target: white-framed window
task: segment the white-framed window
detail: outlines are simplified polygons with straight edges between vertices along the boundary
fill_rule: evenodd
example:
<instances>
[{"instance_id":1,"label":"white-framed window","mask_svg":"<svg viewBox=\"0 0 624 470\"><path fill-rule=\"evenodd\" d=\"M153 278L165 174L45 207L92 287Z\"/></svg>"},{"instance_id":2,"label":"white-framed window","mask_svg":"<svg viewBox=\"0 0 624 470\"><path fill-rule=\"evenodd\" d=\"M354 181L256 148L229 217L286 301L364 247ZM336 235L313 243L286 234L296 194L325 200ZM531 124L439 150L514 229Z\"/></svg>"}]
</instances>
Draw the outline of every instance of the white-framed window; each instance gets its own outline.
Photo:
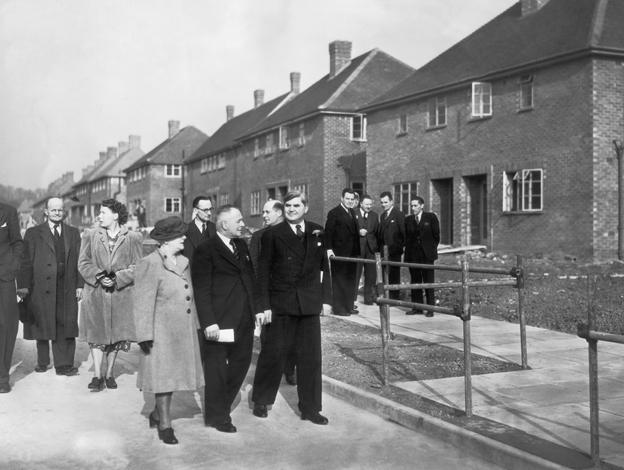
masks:
<instances>
[{"instance_id":1,"label":"white-framed window","mask_svg":"<svg viewBox=\"0 0 624 470\"><path fill-rule=\"evenodd\" d=\"M363 114L359 114L351 117L351 140L358 141L366 141L366 118Z\"/></svg>"},{"instance_id":2,"label":"white-framed window","mask_svg":"<svg viewBox=\"0 0 624 470\"><path fill-rule=\"evenodd\" d=\"M408 133L408 121L407 114L405 113L401 113L398 118L397 129L397 135L404 135Z\"/></svg>"},{"instance_id":3,"label":"white-framed window","mask_svg":"<svg viewBox=\"0 0 624 470\"><path fill-rule=\"evenodd\" d=\"M303 122L299 123L297 145L300 147L305 145L305 124L306 123Z\"/></svg>"},{"instance_id":4,"label":"white-framed window","mask_svg":"<svg viewBox=\"0 0 624 470\"><path fill-rule=\"evenodd\" d=\"M201 161L200 173L203 174L207 172L208 171L209 161L208 157L204 158Z\"/></svg>"},{"instance_id":5,"label":"white-framed window","mask_svg":"<svg viewBox=\"0 0 624 470\"><path fill-rule=\"evenodd\" d=\"M256 215L261 214L261 209L260 205L261 195L260 191L253 191L250 195L250 214L252 215Z\"/></svg>"},{"instance_id":6,"label":"white-framed window","mask_svg":"<svg viewBox=\"0 0 624 470\"><path fill-rule=\"evenodd\" d=\"M410 203L413 198L418 195L418 182L408 182L398 183L394 184L394 202L401 211L406 215L410 213Z\"/></svg>"},{"instance_id":7,"label":"white-framed window","mask_svg":"<svg viewBox=\"0 0 624 470\"><path fill-rule=\"evenodd\" d=\"M309 201L309 193L308 184L306 183L301 183L299 184L295 184L290 186L290 191L298 191L303 194L304 194Z\"/></svg>"},{"instance_id":8,"label":"white-framed window","mask_svg":"<svg viewBox=\"0 0 624 470\"><path fill-rule=\"evenodd\" d=\"M164 200L164 209L166 213L179 213L181 209L181 198L179 197L166 197Z\"/></svg>"},{"instance_id":9,"label":"white-framed window","mask_svg":"<svg viewBox=\"0 0 624 470\"><path fill-rule=\"evenodd\" d=\"M446 97L436 97L429 100L428 105L428 127L431 128L435 127L444 126L447 124L447 112Z\"/></svg>"},{"instance_id":10,"label":"white-framed window","mask_svg":"<svg viewBox=\"0 0 624 470\"><path fill-rule=\"evenodd\" d=\"M492 94L491 83L487 82L472 82L472 114L473 119L492 115Z\"/></svg>"},{"instance_id":11,"label":"white-framed window","mask_svg":"<svg viewBox=\"0 0 624 470\"><path fill-rule=\"evenodd\" d=\"M218 155L217 162L217 168L220 169L225 168L226 164L226 154L224 153L222 153Z\"/></svg>"},{"instance_id":12,"label":"white-framed window","mask_svg":"<svg viewBox=\"0 0 624 470\"><path fill-rule=\"evenodd\" d=\"M253 157L256 158L260 156L260 154L259 139L257 138L254 139L254 144Z\"/></svg>"},{"instance_id":13,"label":"white-framed window","mask_svg":"<svg viewBox=\"0 0 624 470\"><path fill-rule=\"evenodd\" d=\"M273 154L275 150L274 141L274 137L273 133L270 133L265 136L265 145L264 154L267 155Z\"/></svg>"},{"instance_id":14,"label":"white-framed window","mask_svg":"<svg viewBox=\"0 0 624 470\"><path fill-rule=\"evenodd\" d=\"M288 135L288 127L284 126L280 126L279 131L279 149L282 150L288 149L290 147L290 143Z\"/></svg>"},{"instance_id":15,"label":"white-framed window","mask_svg":"<svg viewBox=\"0 0 624 470\"><path fill-rule=\"evenodd\" d=\"M222 205L229 204L229 193L223 193L219 195L219 199L218 199L220 207Z\"/></svg>"},{"instance_id":16,"label":"white-framed window","mask_svg":"<svg viewBox=\"0 0 624 470\"><path fill-rule=\"evenodd\" d=\"M180 177L181 175L181 165L179 164L166 164L165 167L165 176L168 177Z\"/></svg>"},{"instance_id":17,"label":"white-framed window","mask_svg":"<svg viewBox=\"0 0 624 470\"><path fill-rule=\"evenodd\" d=\"M533 75L524 75L520 77L520 110L527 110L533 108Z\"/></svg>"},{"instance_id":18,"label":"white-framed window","mask_svg":"<svg viewBox=\"0 0 624 470\"><path fill-rule=\"evenodd\" d=\"M543 169L523 169L515 171L503 173L503 211L508 212L524 212L541 211L543 208Z\"/></svg>"}]
</instances>

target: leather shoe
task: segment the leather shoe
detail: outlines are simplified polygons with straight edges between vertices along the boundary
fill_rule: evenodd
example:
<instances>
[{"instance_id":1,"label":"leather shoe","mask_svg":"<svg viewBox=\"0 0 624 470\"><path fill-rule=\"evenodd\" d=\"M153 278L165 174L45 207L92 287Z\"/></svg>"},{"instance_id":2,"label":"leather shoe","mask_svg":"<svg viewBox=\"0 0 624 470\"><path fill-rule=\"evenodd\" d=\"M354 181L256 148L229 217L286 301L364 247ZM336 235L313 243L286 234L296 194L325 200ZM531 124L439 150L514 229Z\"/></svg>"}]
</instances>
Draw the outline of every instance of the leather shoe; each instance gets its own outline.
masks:
<instances>
[{"instance_id":1,"label":"leather shoe","mask_svg":"<svg viewBox=\"0 0 624 470\"><path fill-rule=\"evenodd\" d=\"M11 387L10 384L6 383L7 384L0 384L0 393L8 393L11 391Z\"/></svg>"},{"instance_id":2,"label":"leather shoe","mask_svg":"<svg viewBox=\"0 0 624 470\"><path fill-rule=\"evenodd\" d=\"M302 411L301 418L303 420L308 420L315 424L320 425L327 425L328 423L328 419L319 413L318 412L310 413L303 413Z\"/></svg>"},{"instance_id":3,"label":"leather shoe","mask_svg":"<svg viewBox=\"0 0 624 470\"><path fill-rule=\"evenodd\" d=\"M107 377L105 380L106 387L109 389L115 389L117 388L117 384L114 378L115 377Z\"/></svg>"},{"instance_id":4,"label":"leather shoe","mask_svg":"<svg viewBox=\"0 0 624 470\"><path fill-rule=\"evenodd\" d=\"M44 365L37 365L34 370L36 371L34 372L41 373L46 372L48 367Z\"/></svg>"},{"instance_id":5,"label":"leather shoe","mask_svg":"<svg viewBox=\"0 0 624 470\"><path fill-rule=\"evenodd\" d=\"M432 317L434 316L433 312L429 311L428 310L425 314L425 317Z\"/></svg>"},{"instance_id":6,"label":"leather shoe","mask_svg":"<svg viewBox=\"0 0 624 470\"><path fill-rule=\"evenodd\" d=\"M267 405L259 404L254 404L253 413L254 416L261 418L265 418L268 416Z\"/></svg>"},{"instance_id":7,"label":"leather shoe","mask_svg":"<svg viewBox=\"0 0 624 470\"><path fill-rule=\"evenodd\" d=\"M77 368L72 366L62 366L64 367L57 368L56 371L56 375L67 376L74 376L79 374L77 373L79 373Z\"/></svg>"},{"instance_id":8,"label":"leather shoe","mask_svg":"<svg viewBox=\"0 0 624 470\"><path fill-rule=\"evenodd\" d=\"M350 311L351 316L352 315L356 315L359 314L359 311L356 309L354 309Z\"/></svg>"},{"instance_id":9,"label":"leather shoe","mask_svg":"<svg viewBox=\"0 0 624 470\"><path fill-rule=\"evenodd\" d=\"M228 433L235 433L238 429L230 422L227 423L213 424L208 425L212 427L213 427L219 431L221 432Z\"/></svg>"},{"instance_id":10,"label":"leather shoe","mask_svg":"<svg viewBox=\"0 0 624 470\"><path fill-rule=\"evenodd\" d=\"M166 444L178 444L178 441L171 427L162 430L158 428L158 435L159 439L163 441Z\"/></svg>"},{"instance_id":11,"label":"leather shoe","mask_svg":"<svg viewBox=\"0 0 624 470\"><path fill-rule=\"evenodd\" d=\"M104 378L102 377L93 377L91 382L88 385L88 387L91 391L96 392L103 390L104 386Z\"/></svg>"},{"instance_id":12,"label":"leather shoe","mask_svg":"<svg viewBox=\"0 0 624 470\"><path fill-rule=\"evenodd\" d=\"M337 312L333 314L336 316L350 316L350 313L348 312Z\"/></svg>"},{"instance_id":13,"label":"leather shoe","mask_svg":"<svg viewBox=\"0 0 624 470\"><path fill-rule=\"evenodd\" d=\"M290 385L295 386L297 385L297 381L295 373L286 373L285 376L286 383L287 383Z\"/></svg>"}]
</instances>

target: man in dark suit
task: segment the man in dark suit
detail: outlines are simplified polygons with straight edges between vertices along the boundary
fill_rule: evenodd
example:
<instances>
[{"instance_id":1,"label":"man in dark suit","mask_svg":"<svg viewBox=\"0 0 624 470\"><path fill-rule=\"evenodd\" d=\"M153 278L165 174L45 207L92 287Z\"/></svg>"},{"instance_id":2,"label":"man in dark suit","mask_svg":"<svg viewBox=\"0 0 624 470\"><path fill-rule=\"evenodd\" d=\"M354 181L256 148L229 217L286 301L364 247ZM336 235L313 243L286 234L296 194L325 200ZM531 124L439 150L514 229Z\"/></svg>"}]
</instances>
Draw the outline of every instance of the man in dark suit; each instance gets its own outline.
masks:
<instances>
[{"instance_id":1,"label":"man in dark suit","mask_svg":"<svg viewBox=\"0 0 624 470\"><path fill-rule=\"evenodd\" d=\"M341 203L329 211L325 226L325 242L328 256L358 257L360 253L359 232L356 216L352 209L355 201L354 190L345 187L342 192ZM352 308L355 295L356 269L356 264L351 262L331 261L332 287L332 307L334 315L347 316L358 312Z\"/></svg>"},{"instance_id":2,"label":"man in dark suit","mask_svg":"<svg viewBox=\"0 0 624 470\"><path fill-rule=\"evenodd\" d=\"M213 208L211 198L199 195L193 201L193 206L192 219L188 226L184 247L183 254L192 262L194 252L201 242L216 235L216 230L215 225L211 220L212 212Z\"/></svg>"},{"instance_id":3,"label":"man in dark suit","mask_svg":"<svg viewBox=\"0 0 624 470\"><path fill-rule=\"evenodd\" d=\"M254 321L262 322L263 314L256 315L255 300L257 296L256 283L247 245L240 237L245 226L239 209L229 204L217 209L216 220L217 235L202 242L194 252L192 267L192 279L201 332L200 337L205 386L204 418L206 426L211 426L222 432L237 432L230 418L231 407L240 389L251 363ZM222 330L234 330L229 342L225 335L232 332Z\"/></svg>"},{"instance_id":4,"label":"man in dark suit","mask_svg":"<svg viewBox=\"0 0 624 470\"><path fill-rule=\"evenodd\" d=\"M364 195L361 201L357 219L359 228L360 253L360 257L364 259L375 259L375 253L379 251L377 240L377 235L379 224L378 214L372 210L373 201L371 195ZM371 263L357 265L356 280L356 287L364 271L364 304L371 305L376 297L375 289L376 273L376 269L375 265Z\"/></svg>"},{"instance_id":5,"label":"man in dark suit","mask_svg":"<svg viewBox=\"0 0 624 470\"><path fill-rule=\"evenodd\" d=\"M275 402L287 353L294 346L297 358L297 388L301 418L321 425L328 424L328 419L320 414L322 407L322 369L320 319L321 311L329 312L331 295L327 269L327 259L321 226L304 219L308 207L305 195L297 191L290 191L284 199L285 221L268 230L263 234L259 266L260 306L264 313L265 325L261 339L261 350L258 360L254 379L252 399L254 403L253 415L264 419L268 414L267 407Z\"/></svg>"},{"instance_id":6,"label":"man in dark suit","mask_svg":"<svg viewBox=\"0 0 624 470\"><path fill-rule=\"evenodd\" d=\"M392 195L389 191L383 191L380 196L380 200L383 210L380 219L378 234L378 244L383 257L383 246L387 245L389 253L389 261L401 261L405 240L404 216L399 210L394 207ZM391 265L388 269L388 278L389 284L400 284L400 267ZM399 299L400 290L389 291L389 297L392 299Z\"/></svg>"},{"instance_id":7,"label":"man in dark suit","mask_svg":"<svg viewBox=\"0 0 624 470\"><path fill-rule=\"evenodd\" d=\"M405 262L433 265L438 256L437 250L440 239L440 231L438 217L433 213L424 211L424 199L417 195L410 203L412 214L405 218L406 245L405 252ZM426 269L410 268L411 284L434 283L435 275L433 269ZM411 300L415 303L423 303L423 289L412 289L411 294ZM435 305L434 288L425 289L426 301L427 305ZM413 309L406 314L416 314L423 313L421 309ZM434 312L426 311L426 317L432 317Z\"/></svg>"},{"instance_id":8,"label":"man in dark suit","mask_svg":"<svg viewBox=\"0 0 624 470\"><path fill-rule=\"evenodd\" d=\"M26 296L27 321L24 322L24 339L36 339L37 359L36 372L45 372L50 364L50 352L49 343L51 339L56 374L70 376L78 374L78 369L73 365L76 345L75 339L78 334L78 301L81 297L84 282L78 271L78 261L81 239L77 229L63 223L64 213L62 198L50 197L47 202L44 211L47 221L27 230L25 236L25 244L26 248L18 281L18 294Z\"/></svg>"},{"instance_id":9,"label":"man in dark suit","mask_svg":"<svg viewBox=\"0 0 624 470\"><path fill-rule=\"evenodd\" d=\"M19 317L15 281L20 268L24 247L19 227L19 223L16 209L0 202L0 393L10 393L9 374L18 329Z\"/></svg>"}]
</instances>

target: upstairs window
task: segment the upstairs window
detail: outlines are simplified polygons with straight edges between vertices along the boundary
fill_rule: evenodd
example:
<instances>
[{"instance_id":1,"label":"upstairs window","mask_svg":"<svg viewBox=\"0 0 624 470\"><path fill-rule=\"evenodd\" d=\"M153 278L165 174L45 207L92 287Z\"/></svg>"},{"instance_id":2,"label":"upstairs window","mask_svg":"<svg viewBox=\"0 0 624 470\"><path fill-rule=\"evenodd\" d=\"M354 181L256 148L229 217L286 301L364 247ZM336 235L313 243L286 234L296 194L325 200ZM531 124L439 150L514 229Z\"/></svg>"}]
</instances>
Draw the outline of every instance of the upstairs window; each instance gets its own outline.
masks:
<instances>
[{"instance_id":1,"label":"upstairs window","mask_svg":"<svg viewBox=\"0 0 624 470\"><path fill-rule=\"evenodd\" d=\"M165 167L165 176L168 177L180 177L181 175L181 165L177 164L166 164Z\"/></svg>"},{"instance_id":2,"label":"upstairs window","mask_svg":"<svg viewBox=\"0 0 624 470\"><path fill-rule=\"evenodd\" d=\"M351 120L351 140L358 141L366 141L366 117L363 115L354 115Z\"/></svg>"},{"instance_id":3,"label":"upstairs window","mask_svg":"<svg viewBox=\"0 0 624 470\"><path fill-rule=\"evenodd\" d=\"M472 82L472 118L479 118L493 115L492 114L492 98L491 83L483 82Z\"/></svg>"},{"instance_id":4,"label":"upstairs window","mask_svg":"<svg viewBox=\"0 0 624 470\"><path fill-rule=\"evenodd\" d=\"M256 158L261 155L260 154L259 140L260 139L256 138L254 140L254 147L253 154L254 158Z\"/></svg>"},{"instance_id":5,"label":"upstairs window","mask_svg":"<svg viewBox=\"0 0 624 470\"><path fill-rule=\"evenodd\" d=\"M282 150L288 149L290 145L288 135L288 128L284 126L280 126L279 131L279 149Z\"/></svg>"},{"instance_id":6,"label":"upstairs window","mask_svg":"<svg viewBox=\"0 0 624 470\"><path fill-rule=\"evenodd\" d=\"M206 173L208 170L209 163L209 159L208 158L204 158L201 160L201 164L200 173L202 174Z\"/></svg>"},{"instance_id":7,"label":"upstairs window","mask_svg":"<svg viewBox=\"0 0 624 470\"><path fill-rule=\"evenodd\" d=\"M522 212L541 211L543 208L543 169L524 169L516 171L503 173L503 211L508 212Z\"/></svg>"},{"instance_id":8,"label":"upstairs window","mask_svg":"<svg viewBox=\"0 0 624 470\"><path fill-rule=\"evenodd\" d=\"M520 77L520 110L528 110L533 108L533 75L525 75Z\"/></svg>"},{"instance_id":9,"label":"upstairs window","mask_svg":"<svg viewBox=\"0 0 624 470\"><path fill-rule=\"evenodd\" d=\"M306 183L300 183L302 184L297 184L291 185L290 190L293 191L298 191L303 194L309 199L308 184Z\"/></svg>"},{"instance_id":10,"label":"upstairs window","mask_svg":"<svg viewBox=\"0 0 624 470\"><path fill-rule=\"evenodd\" d=\"M408 123L407 114L402 112L399 116L398 120L398 124L397 135L404 135L408 133Z\"/></svg>"},{"instance_id":11,"label":"upstairs window","mask_svg":"<svg viewBox=\"0 0 624 470\"><path fill-rule=\"evenodd\" d=\"M271 133L266 135L265 140L265 152L264 150L265 155L269 155L273 153L274 153L275 149L274 144L274 138L273 133Z\"/></svg>"},{"instance_id":12,"label":"upstairs window","mask_svg":"<svg viewBox=\"0 0 624 470\"><path fill-rule=\"evenodd\" d=\"M297 145L301 147L305 144L305 123L301 122L299 125L298 134Z\"/></svg>"},{"instance_id":13,"label":"upstairs window","mask_svg":"<svg viewBox=\"0 0 624 470\"><path fill-rule=\"evenodd\" d=\"M447 116L446 98L441 98L437 97L431 99L428 104L428 127L430 128L444 126L446 125L446 114Z\"/></svg>"}]
</instances>

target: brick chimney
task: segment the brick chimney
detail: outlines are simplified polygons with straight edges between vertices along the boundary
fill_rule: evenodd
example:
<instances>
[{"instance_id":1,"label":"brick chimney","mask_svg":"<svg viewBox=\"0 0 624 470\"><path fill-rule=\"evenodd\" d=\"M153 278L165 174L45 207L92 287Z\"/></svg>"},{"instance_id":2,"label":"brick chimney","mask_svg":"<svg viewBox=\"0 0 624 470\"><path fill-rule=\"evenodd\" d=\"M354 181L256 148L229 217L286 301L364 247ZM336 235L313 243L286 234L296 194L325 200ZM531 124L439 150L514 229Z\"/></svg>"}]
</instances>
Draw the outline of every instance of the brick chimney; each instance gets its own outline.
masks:
<instances>
[{"instance_id":1,"label":"brick chimney","mask_svg":"<svg viewBox=\"0 0 624 470\"><path fill-rule=\"evenodd\" d=\"M234 116L234 105L226 105L226 121L227 121L231 120Z\"/></svg>"},{"instance_id":2,"label":"brick chimney","mask_svg":"<svg viewBox=\"0 0 624 470\"><path fill-rule=\"evenodd\" d=\"M106 158L108 159L112 159L116 158L117 154L117 148L115 147L107 147Z\"/></svg>"},{"instance_id":3,"label":"brick chimney","mask_svg":"<svg viewBox=\"0 0 624 470\"><path fill-rule=\"evenodd\" d=\"M290 79L291 87L290 91L294 94L298 94L300 91L300 82L301 76L300 72L291 72L290 75Z\"/></svg>"},{"instance_id":4,"label":"brick chimney","mask_svg":"<svg viewBox=\"0 0 624 470\"><path fill-rule=\"evenodd\" d=\"M179 131L180 125L180 121L173 120L169 120L168 123L168 138L170 139L176 135Z\"/></svg>"},{"instance_id":5,"label":"brick chimney","mask_svg":"<svg viewBox=\"0 0 624 470\"><path fill-rule=\"evenodd\" d=\"M329 44L330 68L329 78L333 78L335 76L346 66L350 63L351 59L352 42L348 41L335 40Z\"/></svg>"},{"instance_id":6,"label":"brick chimney","mask_svg":"<svg viewBox=\"0 0 624 470\"><path fill-rule=\"evenodd\" d=\"M535 12L544 6L549 0L521 0L521 14L523 17L527 15Z\"/></svg>"},{"instance_id":7,"label":"brick chimney","mask_svg":"<svg viewBox=\"0 0 624 470\"><path fill-rule=\"evenodd\" d=\"M141 140L140 136L136 135L129 135L129 145L130 149L139 149L140 147Z\"/></svg>"},{"instance_id":8,"label":"brick chimney","mask_svg":"<svg viewBox=\"0 0 624 470\"><path fill-rule=\"evenodd\" d=\"M93 165L91 164L82 169L82 177L84 177L89 173L90 173L93 168Z\"/></svg>"},{"instance_id":9,"label":"brick chimney","mask_svg":"<svg viewBox=\"0 0 624 470\"><path fill-rule=\"evenodd\" d=\"M256 89L255 91L254 89L254 108L258 108L260 106L264 103L264 90L260 89Z\"/></svg>"},{"instance_id":10,"label":"brick chimney","mask_svg":"<svg viewBox=\"0 0 624 470\"><path fill-rule=\"evenodd\" d=\"M106 159L107 157L107 152L105 151L101 151L103 152L99 152L99 160L102 161Z\"/></svg>"},{"instance_id":11,"label":"brick chimney","mask_svg":"<svg viewBox=\"0 0 624 470\"><path fill-rule=\"evenodd\" d=\"M118 144L118 151L119 155L121 155L128 151L129 147L129 146L128 142L123 141L119 141Z\"/></svg>"}]
</instances>

